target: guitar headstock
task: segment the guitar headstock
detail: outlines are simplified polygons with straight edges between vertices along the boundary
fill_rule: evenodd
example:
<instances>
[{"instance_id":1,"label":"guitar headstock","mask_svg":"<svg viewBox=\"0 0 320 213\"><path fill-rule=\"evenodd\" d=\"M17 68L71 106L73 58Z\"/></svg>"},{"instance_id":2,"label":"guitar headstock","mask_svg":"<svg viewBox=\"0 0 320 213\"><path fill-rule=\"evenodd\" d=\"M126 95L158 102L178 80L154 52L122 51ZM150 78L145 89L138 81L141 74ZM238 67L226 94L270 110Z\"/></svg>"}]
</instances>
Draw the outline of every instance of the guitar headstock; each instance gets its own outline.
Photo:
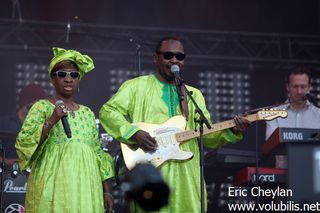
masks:
<instances>
[{"instance_id":1,"label":"guitar headstock","mask_svg":"<svg viewBox=\"0 0 320 213\"><path fill-rule=\"evenodd\" d=\"M286 110L270 109L264 109L266 110L262 110L257 112L258 120L266 120L268 121L278 118L278 117L285 118L289 115L288 114Z\"/></svg>"}]
</instances>

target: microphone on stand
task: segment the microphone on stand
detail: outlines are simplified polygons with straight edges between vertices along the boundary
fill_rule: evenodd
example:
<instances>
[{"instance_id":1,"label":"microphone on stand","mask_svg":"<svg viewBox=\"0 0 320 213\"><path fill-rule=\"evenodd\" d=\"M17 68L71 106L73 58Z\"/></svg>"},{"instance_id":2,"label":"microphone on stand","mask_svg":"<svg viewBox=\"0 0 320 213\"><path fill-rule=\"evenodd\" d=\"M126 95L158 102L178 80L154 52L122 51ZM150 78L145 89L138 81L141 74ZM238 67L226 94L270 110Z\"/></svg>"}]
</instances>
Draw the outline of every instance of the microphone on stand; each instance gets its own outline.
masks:
<instances>
[{"instance_id":1,"label":"microphone on stand","mask_svg":"<svg viewBox=\"0 0 320 213\"><path fill-rule=\"evenodd\" d=\"M305 98L310 101L316 101L316 99L315 95L312 94L308 92L305 94Z\"/></svg>"},{"instance_id":2,"label":"microphone on stand","mask_svg":"<svg viewBox=\"0 0 320 213\"><path fill-rule=\"evenodd\" d=\"M70 128L67 118L67 116L63 116L61 119L64 129L65 133L69 139L70 138L72 137ZM64 102L61 100L57 100L55 104L58 106L62 107L62 108L66 107L64 105Z\"/></svg>"},{"instance_id":3,"label":"microphone on stand","mask_svg":"<svg viewBox=\"0 0 320 213\"><path fill-rule=\"evenodd\" d=\"M133 38L129 38L129 42L135 45L137 51L138 50L141 48L141 44L140 44Z\"/></svg>"},{"instance_id":4,"label":"microphone on stand","mask_svg":"<svg viewBox=\"0 0 320 213\"><path fill-rule=\"evenodd\" d=\"M136 52L137 62L137 66L138 76L142 75L141 74L141 69L142 71L141 64L141 51L142 45L139 43L133 38L129 38L129 42L133 44L135 46Z\"/></svg>"},{"instance_id":5,"label":"microphone on stand","mask_svg":"<svg viewBox=\"0 0 320 213\"><path fill-rule=\"evenodd\" d=\"M177 89L178 97L179 95L180 105L182 105L183 104L184 96L182 88L183 86L183 81L180 76L180 67L178 65L174 64L173 64L170 69L171 71L174 75L175 79L175 84Z\"/></svg>"},{"instance_id":6,"label":"microphone on stand","mask_svg":"<svg viewBox=\"0 0 320 213\"><path fill-rule=\"evenodd\" d=\"M306 92L308 93L304 93L306 94L304 95L306 100L308 100L312 103L317 107L318 107L318 102L317 97L309 92Z\"/></svg>"},{"instance_id":7,"label":"microphone on stand","mask_svg":"<svg viewBox=\"0 0 320 213\"><path fill-rule=\"evenodd\" d=\"M178 65L174 64L175 65L172 65L170 69L173 74L174 74L175 78L175 82L177 86L181 86L181 82L180 71L180 67Z\"/></svg>"},{"instance_id":8,"label":"microphone on stand","mask_svg":"<svg viewBox=\"0 0 320 213\"><path fill-rule=\"evenodd\" d=\"M69 19L67 25L66 38L65 43L69 43L69 38L71 26L70 21Z\"/></svg>"}]
</instances>

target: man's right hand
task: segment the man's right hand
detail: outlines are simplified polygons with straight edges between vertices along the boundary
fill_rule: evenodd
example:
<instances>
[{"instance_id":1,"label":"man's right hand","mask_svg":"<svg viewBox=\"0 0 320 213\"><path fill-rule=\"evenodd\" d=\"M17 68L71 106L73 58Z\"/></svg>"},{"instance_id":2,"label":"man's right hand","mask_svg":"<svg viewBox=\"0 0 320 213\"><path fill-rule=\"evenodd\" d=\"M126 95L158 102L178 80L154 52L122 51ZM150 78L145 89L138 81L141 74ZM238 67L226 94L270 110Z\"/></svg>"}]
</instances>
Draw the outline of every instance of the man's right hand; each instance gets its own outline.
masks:
<instances>
[{"instance_id":1,"label":"man's right hand","mask_svg":"<svg viewBox=\"0 0 320 213\"><path fill-rule=\"evenodd\" d=\"M139 147L145 151L154 151L156 149L157 145L156 141L153 137L152 138L148 132L141 130L139 130L132 136L133 138L137 143Z\"/></svg>"}]
</instances>

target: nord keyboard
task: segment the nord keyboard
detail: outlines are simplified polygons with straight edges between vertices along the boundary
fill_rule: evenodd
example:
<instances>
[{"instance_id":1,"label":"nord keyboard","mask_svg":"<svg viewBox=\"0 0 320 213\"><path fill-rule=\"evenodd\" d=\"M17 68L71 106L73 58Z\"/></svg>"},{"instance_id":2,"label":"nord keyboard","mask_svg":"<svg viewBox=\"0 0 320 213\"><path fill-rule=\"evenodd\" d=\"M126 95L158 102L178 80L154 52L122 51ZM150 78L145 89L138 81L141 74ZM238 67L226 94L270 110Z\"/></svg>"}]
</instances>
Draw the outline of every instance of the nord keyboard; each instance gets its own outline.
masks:
<instances>
[{"instance_id":1,"label":"nord keyboard","mask_svg":"<svg viewBox=\"0 0 320 213\"><path fill-rule=\"evenodd\" d=\"M287 169L277 168L266 168L260 167L257 172L256 167L245 167L238 171L234 177L234 184L238 186L247 185L251 185L255 183L269 183L282 184L286 183L286 179Z\"/></svg>"}]
</instances>

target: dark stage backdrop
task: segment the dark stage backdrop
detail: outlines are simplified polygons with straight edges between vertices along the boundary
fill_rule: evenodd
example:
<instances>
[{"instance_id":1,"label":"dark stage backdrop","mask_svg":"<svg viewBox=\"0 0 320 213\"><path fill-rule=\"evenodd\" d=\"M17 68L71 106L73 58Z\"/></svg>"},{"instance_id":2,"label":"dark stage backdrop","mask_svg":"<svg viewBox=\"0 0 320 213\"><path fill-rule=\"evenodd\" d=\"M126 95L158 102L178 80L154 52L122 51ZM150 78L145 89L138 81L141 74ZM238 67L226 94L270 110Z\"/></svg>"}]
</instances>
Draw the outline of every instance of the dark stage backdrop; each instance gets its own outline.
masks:
<instances>
[{"instance_id":1,"label":"dark stage backdrop","mask_svg":"<svg viewBox=\"0 0 320 213\"><path fill-rule=\"evenodd\" d=\"M231 0L227 1L221 0L201 0L195 1L173 0L141 0L137 1L125 0L54 0L30 0L26 1L6 0L2 0L0 8L0 18L11 18L13 15L13 6L18 7L14 2L19 2L21 16L26 19L30 19L48 21L67 22L68 19L72 19L76 16L80 22L89 23L115 25L130 25L154 27L167 27L195 29L230 30L234 31L267 32L305 34L312 34L319 33L319 0L285 0L281 1L273 0L243 0L245 1ZM18 11L16 10L14 16L19 17Z\"/></svg>"},{"instance_id":2,"label":"dark stage backdrop","mask_svg":"<svg viewBox=\"0 0 320 213\"><path fill-rule=\"evenodd\" d=\"M19 67L39 65L38 73L44 74L46 88L50 90L46 68L52 56L51 47L55 46L79 50L91 56L95 62L96 69L87 75L80 83L80 93L76 95L76 101L90 107L98 117L98 111L117 89L121 78L137 76L136 42L142 45L141 52L142 71L149 72L153 70L152 54L156 41L164 35L173 35L183 38L187 51L186 68L183 75L187 84L201 88L199 72L222 72L227 74L236 73L249 74L249 110L283 102L286 98L284 79L287 72L300 63L312 67L312 76L320 80L320 0L314 0L199 0L195 1L175 0L60 0L0 0L0 116L5 116L16 112L18 79ZM242 152L247 151L255 151L257 147L259 153L264 142L265 124L262 120L254 123L241 142L223 148ZM217 185L211 184L221 174L225 181L232 171L225 163L221 168L210 167L219 162L213 156L206 161L206 179L208 186L209 207L208 212L216 212L212 190ZM212 94L206 96L207 101L214 99L216 95ZM115 205L127 204L124 200ZM319 94L320 86L316 86ZM130 37L135 42L129 42Z\"/></svg>"},{"instance_id":3,"label":"dark stage backdrop","mask_svg":"<svg viewBox=\"0 0 320 213\"><path fill-rule=\"evenodd\" d=\"M135 55L132 53L132 59L132 63L123 64L120 60L109 61L101 60L96 60L95 64L96 66L95 70L84 77L80 84L80 93L76 95L76 101L92 108L97 117L100 108L112 95L110 88L110 70L121 68L134 72L136 71L135 64ZM251 103L250 105L251 109L267 106L284 101L286 97L284 78L288 68L276 69L272 66L265 65L255 68L249 72L251 76L250 82L251 86ZM16 108L17 87L16 82L17 64L32 63L47 65L50 58L50 51L49 51L41 57L37 57L28 56L28 54L10 53L1 57L1 64L2 66L0 82L0 88L2 99L1 110L1 115L6 115L15 112ZM264 121L258 121L258 133L256 130L255 123L245 135L243 141L234 145L227 145L231 148L243 150L255 150L255 144L256 140L260 145L264 142ZM199 88L198 79L199 81L198 72L205 71L205 68L198 69L194 64L188 67L188 63L183 74L186 83ZM143 70L153 71L152 56L146 56L144 61L150 61L150 63L142 63ZM47 75L47 70L41 71ZM48 76L46 82L50 82ZM317 76L316 72L312 73ZM258 135L258 140L255 136Z\"/></svg>"}]
</instances>

